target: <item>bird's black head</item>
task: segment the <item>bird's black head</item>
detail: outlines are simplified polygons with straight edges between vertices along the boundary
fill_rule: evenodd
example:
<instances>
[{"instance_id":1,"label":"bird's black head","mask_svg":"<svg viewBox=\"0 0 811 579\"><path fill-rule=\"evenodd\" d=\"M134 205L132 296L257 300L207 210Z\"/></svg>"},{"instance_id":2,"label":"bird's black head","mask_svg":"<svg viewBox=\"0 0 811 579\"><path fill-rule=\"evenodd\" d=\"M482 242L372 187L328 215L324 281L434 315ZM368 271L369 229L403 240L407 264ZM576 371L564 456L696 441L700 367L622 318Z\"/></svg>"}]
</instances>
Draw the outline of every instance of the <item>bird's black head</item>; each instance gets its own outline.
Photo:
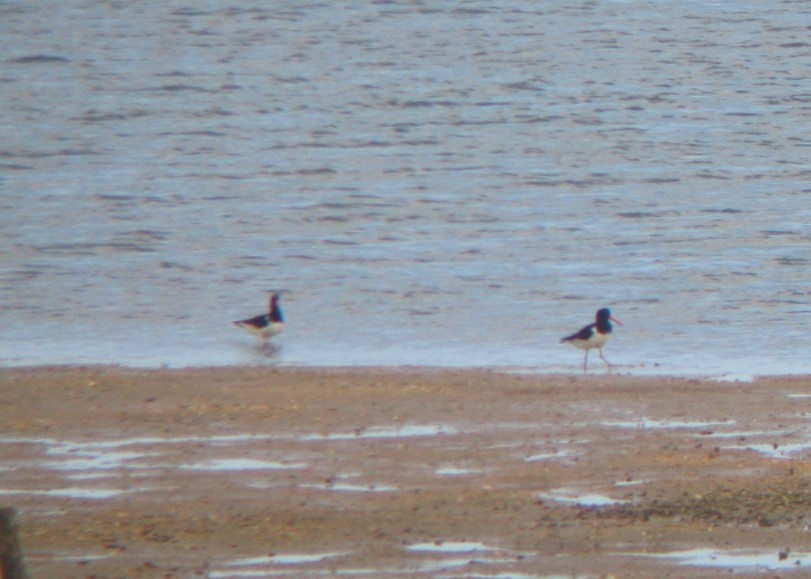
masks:
<instances>
[{"instance_id":1,"label":"bird's black head","mask_svg":"<svg viewBox=\"0 0 811 579\"><path fill-rule=\"evenodd\" d=\"M602 308L596 312L596 322L595 326L600 333L604 334L613 332L611 323L612 321L621 326L623 325L620 321L612 316L610 310L607 308Z\"/></svg>"},{"instance_id":2,"label":"bird's black head","mask_svg":"<svg viewBox=\"0 0 811 579\"><path fill-rule=\"evenodd\" d=\"M599 333L603 334L612 333L612 327L610 322L613 318L611 316L610 310L607 308L602 308L596 312L596 327Z\"/></svg>"}]
</instances>

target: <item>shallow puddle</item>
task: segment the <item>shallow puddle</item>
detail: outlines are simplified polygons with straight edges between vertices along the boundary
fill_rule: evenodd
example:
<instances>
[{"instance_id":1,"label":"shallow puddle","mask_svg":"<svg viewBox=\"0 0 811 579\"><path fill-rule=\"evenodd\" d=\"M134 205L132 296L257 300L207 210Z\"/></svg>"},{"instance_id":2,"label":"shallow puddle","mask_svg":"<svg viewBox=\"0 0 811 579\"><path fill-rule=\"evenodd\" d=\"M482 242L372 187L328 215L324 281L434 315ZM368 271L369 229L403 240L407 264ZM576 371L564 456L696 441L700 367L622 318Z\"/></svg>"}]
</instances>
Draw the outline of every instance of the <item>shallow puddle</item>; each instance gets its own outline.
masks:
<instances>
[{"instance_id":1,"label":"shallow puddle","mask_svg":"<svg viewBox=\"0 0 811 579\"><path fill-rule=\"evenodd\" d=\"M335 440L374 439L399 438L422 437L449 434L455 434L458 432L455 428L443 425L404 425L406 426L386 427L372 427L348 433L310 434L301 435L294 437L298 440L304 441L321 440Z\"/></svg>"},{"instance_id":2,"label":"shallow puddle","mask_svg":"<svg viewBox=\"0 0 811 579\"><path fill-rule=\"evenodd\" d=\"M262 470L291 470L305 468L307 465L303 463L283 463L250 459L221 459L185 465L180 465L179 468L189 470L220 471L239 471Z\"/></svg>"},{"instance_id":3,"label":"shallow puddle","mask_svg":"<svg viewBox=\"0 0 811 579\"><path fill-rule=\"evenodd\" d=\"M555 452L540 453L533 455L528 456L524 458L524 462L531 462L547 460L562 459L571 456L571 454L567 452L563 451L564 452L553 451Z\"/></svg>"},{"instance_id":4,"label":"shallow puddle","mask_svg":"<svg viewBox=\"0 0 811 579\"><path fill-rule=\"evenodd\" d=\"M723 449L736 450L750 450L762 454L771 458L782 459L796 458L795 454L811 450L811 442L805 442L803 443L783 444L767 443L745 444L724 446Z\"/></svg>"},{"instance_id":5,"label":"shallow puddle","mask_svg":"<svg viewBox=\"0 0 811 579\"><path fill-rule=\"evenodd\" d=\"M433 573L462 567L490 565L507 565L516 563L526 558L534 555L534 553L519 553L492 547L484 543L475 541L436 541L413 544L404 548L408 551L417 554L434 557L421 561L417 567L418 571L424 573ZM513 573L507 573L496 575L476 573L470 574L465 573L465 577L475 576L498 577L519 577ZM450 557L441 557L444 555L453 555Z\"/></svg>"},{"instance_id":6,"label":"shallow puddle","mask_svg":"<svg viewBox=\"0 0 811 579\"><path fill-rule=\"evenodd\" d=\"M438 476L461 476L473 474L479 474L490 471L491 469L463 468L453 467L442 467L435 470L434 474Z\"/></svg>"},{"instance_id":7,"label":"shallow puddle","mask_svg":"<svg viewBox=\"0 0 811 579\"><path fill-rule=\"evenodd\" d=\"M142 465L130 464L131 462L148 457L159 456L159 453L87 451L72 453L64 460L42 463L42 467L57 470L85 471L110 470L122 468L142 468ZM69 454L62 449L48 449L47 454Z\"/></svg>"},{"instance_id":8,"label":"shallow puddle","mask_svg":"<svg viewBox=\"0 0 811 579\"><path fill-rule=\"evenodd\" d=\"M66 478L72 480L96 480L110 478L115 478L117 475L113 472L88 472L84 473L80 473L67 475Z\"/></svg>"},{"instance_id":9,"label":"shallow puddle","mask_svg":"<svg viewBox=\"0 0 811 579\"><path fill-rule=\"evenodd\" d=\"M595 493L585 493L575 489L562 488L555 489L547 493L539 493L535 496L542 500L547 500L586 507L606 506L624 503L625 501L611 498L607 496Z\"/></svg>"},{"instance_id":10,"label":"shallow puddle","mask_svg":"<svg viewBox=\"0 0 811 579\"><path fill-rule=\"evenodd\" d=\"M498 564L507 564L514 563L517 559L507 558L500 558L480 557L470 558L467 557L463 558L449 558L436 560L426 561L419 565L418 570L424 573L432 573L457 568L477 565ZM493 577L493 575L471 574L465 572L464 577ZM515 577L511 573L499 576L503 577Z\"/></svg>"},{"instance_id":11,"label":"shallow puddle","mask_svg":"<svg viewBox=\"0 0 811 579\"><path fill-rule=\"evenodd\" d=\"M313 489L344 492L386 492L397 491L398 487L390 485L381 484L361 485L356 485L344 483L335 483L331 484L307 484L299 485L299 488Z\"/></svg>"},{"instance_id":12,"label":"shallow puddle","mask_svg":"<svg viewBox=\"0 0 811 579\"><path fill-rule=\"evenodd\" d=\"M342 556L348 554L345 552L328 552L330 553L308 554L286 554L262 556L250 558L237 559L226 564L230 566L239 566L278 565L295 565L321 562L326 559Z\"/></svg>"},{"instance_id":13,"label":"shallow puddle","mask_svg":"<svg viewBox=\"0 0 811 579\"><path fill-rule=\"evenodd\" d=\"M778 436L785 433L781 431L730 431L720 432L708 431L700 433L694 436L705 438L739 438L743 440L761 436Z\"/></svg>"},{"instance_id":14,"label":"shallow puddle","mask_svg":"<svg viewBox=\"0 0 811 579\"><path fill-rule=\"evenodd\" d=\"M439 541L435 542L428 542L415 544L406 547L406 550L411 551L431 552L442 553L465 553L491 551L495 549L480 542Z\"/></svg>"},{"instance_id":15,"label":"shallow puddle","mask_svg":"<svg viewBox=\"0 0 811 579\"><path fill-rule=\"evenodd\" d=\"M627 480L625 481L618 481L613 484L618 487L636 486L644 484L649 481L641 480Z\"/></svg>"},{"instance_id":16,"label":"shallow puddle","mask_svg":"<svg viewBox=\"0 0 811 579\"><path fill-rule=\"evenodd\" d=\"M103 560L112 557L110 554L84 555L62 554L64 555L54 554L53 556L43 557L39 557L35 556L31 557L27 556L26 559L31 560L35 560L39 559L44 560L54 560L68 562L86 562Z\"/></svg>"},{"instance_id":17,"label":"shallow puddle","mask_svg":"<svg viewBox=\"0 0 811 579\"><path fill-rule=\"evenodd\" d=\"M0 495L32 495L53 497L75 499L107 499L122 495L149 489L132 489L128 490L116 489L100 489L78 488L69 488L42 490L10 489L0 489Z\"/></svg>"},{"instance_id":18,"label":"shallow puddle","mask_svg":"<svg viewBox=\"0 0 811 579\"><path fill-rule=\"evenodd\" d=\"M680 429L703 428L714 426L727 426L735 424L735 420L725 421L693 421L671 420L659 420L642 417L636 420L616 421L604 421L600 423L603 426L621 428L644 429Z\"/></svg>"},{"instance_id":19,"label":"shallow puddle","mask_svg":"<svg viewBox=\"0 0 811 579\"><path fill-rule=\"evenodd\" d=\"M778 549L768 550L718 550L706 548L656 554L635 554L639 556L652 557L673 560L681 565L692 566L719 567L741 570L748 570L757 569L770 570L803 568L811 565L811 553L805 552L782 552Z\"/></svg>"},{"instance_id":20,"label":"shallow puddle","mask_svg":"<svg viewBox=\"0 0 811 579\"><path fill-rule=\"evenodd\" d=\"M287 569L280 571L271 570L275 566L283 566L292 567L319 563L325 560L350 554L346 552L328 552L313 554L278 554L231 560L223 564L223 568L209 573L207 577L214 578L241 577L262 577L279 574L288 574L311 573L313 570L295 569Z\"/></svg>"}]
</instances>

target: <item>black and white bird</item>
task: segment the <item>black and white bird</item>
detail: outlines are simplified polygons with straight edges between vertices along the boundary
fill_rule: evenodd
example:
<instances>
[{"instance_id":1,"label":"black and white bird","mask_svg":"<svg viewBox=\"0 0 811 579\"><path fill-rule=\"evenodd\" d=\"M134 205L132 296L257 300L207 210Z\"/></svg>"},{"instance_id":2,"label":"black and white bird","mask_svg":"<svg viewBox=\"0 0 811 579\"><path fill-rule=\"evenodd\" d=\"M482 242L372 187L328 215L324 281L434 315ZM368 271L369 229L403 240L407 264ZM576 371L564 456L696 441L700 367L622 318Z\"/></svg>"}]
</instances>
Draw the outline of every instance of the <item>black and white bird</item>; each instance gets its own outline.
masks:
<instances>
[{"instance_id":1,"label":"black and white bird","mask_svg":"<svg viewBox=\"0 0 811 579\"><path fill-rule=\"evenodd\" d=\"M602 352L602 348L609 338L613 329L611 322L612 321L622 326L621 322L612 316L609 308L601 308L596 313L596 319L595 323L585 326L576 333L566 337L561 340L562 343L568 343L578 348L585 350L585 355L583 367L583 371L587 372L587 362L589 350L593 348L597 348L601 359L605 362L609 369L613 366L605 359Z\"/></svg>"},{"instance_id":2,"label":"black and white bird","mask_svg":"<svg viewBox=\"0 0 811 579\"><path fill-rule=\"evenodd\" d=\"M257 337L262 344L266 344L271 337L280 333L284 327L284 320L282 311L279 305L280 294L277 292L273 292L269 301L269 313L260 315L248 319L232 322L237 326L242 327Z\"/></svg>"}]
</instances>

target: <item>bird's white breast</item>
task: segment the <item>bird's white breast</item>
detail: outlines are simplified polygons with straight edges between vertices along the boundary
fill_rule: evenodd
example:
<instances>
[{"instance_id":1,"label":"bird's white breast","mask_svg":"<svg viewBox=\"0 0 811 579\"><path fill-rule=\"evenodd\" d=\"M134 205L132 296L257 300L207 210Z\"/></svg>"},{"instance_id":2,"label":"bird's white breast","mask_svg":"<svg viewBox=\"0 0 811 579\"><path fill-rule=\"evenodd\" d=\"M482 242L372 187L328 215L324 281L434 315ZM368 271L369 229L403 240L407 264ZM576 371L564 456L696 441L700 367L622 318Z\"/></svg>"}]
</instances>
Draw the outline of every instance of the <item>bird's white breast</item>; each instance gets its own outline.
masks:
<instances>
[{"instance_id":1,"label":"bird's white breast","mask_svg":"<svg viewBox=\"0 0 811 579\"><path fill-rule=\"evenodd\" d=\"M270 337L279 334L282 330L284 326L284 322L271 322L270 324L261 330L262 335L266 337Z\"/></svg>"},{"instance_id":2,"label":"bird's white breast","mask_svg":"<svg viewBox=\"0 0 811 579\"><path fill-rule=\"evenodd\" d=\"M606 343L610 336L610 333L602 334L593 329L591 337L587 340L572 340L570 343L574 346L582 349L601 348Z\"/></svg>"}]
</instances>

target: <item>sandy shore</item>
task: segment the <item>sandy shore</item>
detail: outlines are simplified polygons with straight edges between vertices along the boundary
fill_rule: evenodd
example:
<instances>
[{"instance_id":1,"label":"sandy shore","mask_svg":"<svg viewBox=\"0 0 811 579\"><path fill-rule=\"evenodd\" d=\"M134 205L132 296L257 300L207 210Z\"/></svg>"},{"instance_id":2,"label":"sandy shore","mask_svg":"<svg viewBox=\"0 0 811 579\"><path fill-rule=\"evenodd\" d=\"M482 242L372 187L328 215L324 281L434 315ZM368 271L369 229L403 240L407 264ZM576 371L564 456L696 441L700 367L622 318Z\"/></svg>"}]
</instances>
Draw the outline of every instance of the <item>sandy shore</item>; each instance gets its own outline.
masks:
<instances>
[{"instance_id":1,"label":"sandy shore","mask_svg":"<svg viewBox=\"0 0 811 579\"><path fill-rule=\"evenodd\" d=\"M811 377L777 378L740 383L648 377L518 375L484 370L235 368L149 371L110 367L0 369L0 503L17 508L27 564L33 577L258 577L278 575L419 576L645 576L726 575L730 566L779 575L808 572L811 476ZM694 549L710 550L693 561L677 554Z\"/></svg>"}]
</instances>

